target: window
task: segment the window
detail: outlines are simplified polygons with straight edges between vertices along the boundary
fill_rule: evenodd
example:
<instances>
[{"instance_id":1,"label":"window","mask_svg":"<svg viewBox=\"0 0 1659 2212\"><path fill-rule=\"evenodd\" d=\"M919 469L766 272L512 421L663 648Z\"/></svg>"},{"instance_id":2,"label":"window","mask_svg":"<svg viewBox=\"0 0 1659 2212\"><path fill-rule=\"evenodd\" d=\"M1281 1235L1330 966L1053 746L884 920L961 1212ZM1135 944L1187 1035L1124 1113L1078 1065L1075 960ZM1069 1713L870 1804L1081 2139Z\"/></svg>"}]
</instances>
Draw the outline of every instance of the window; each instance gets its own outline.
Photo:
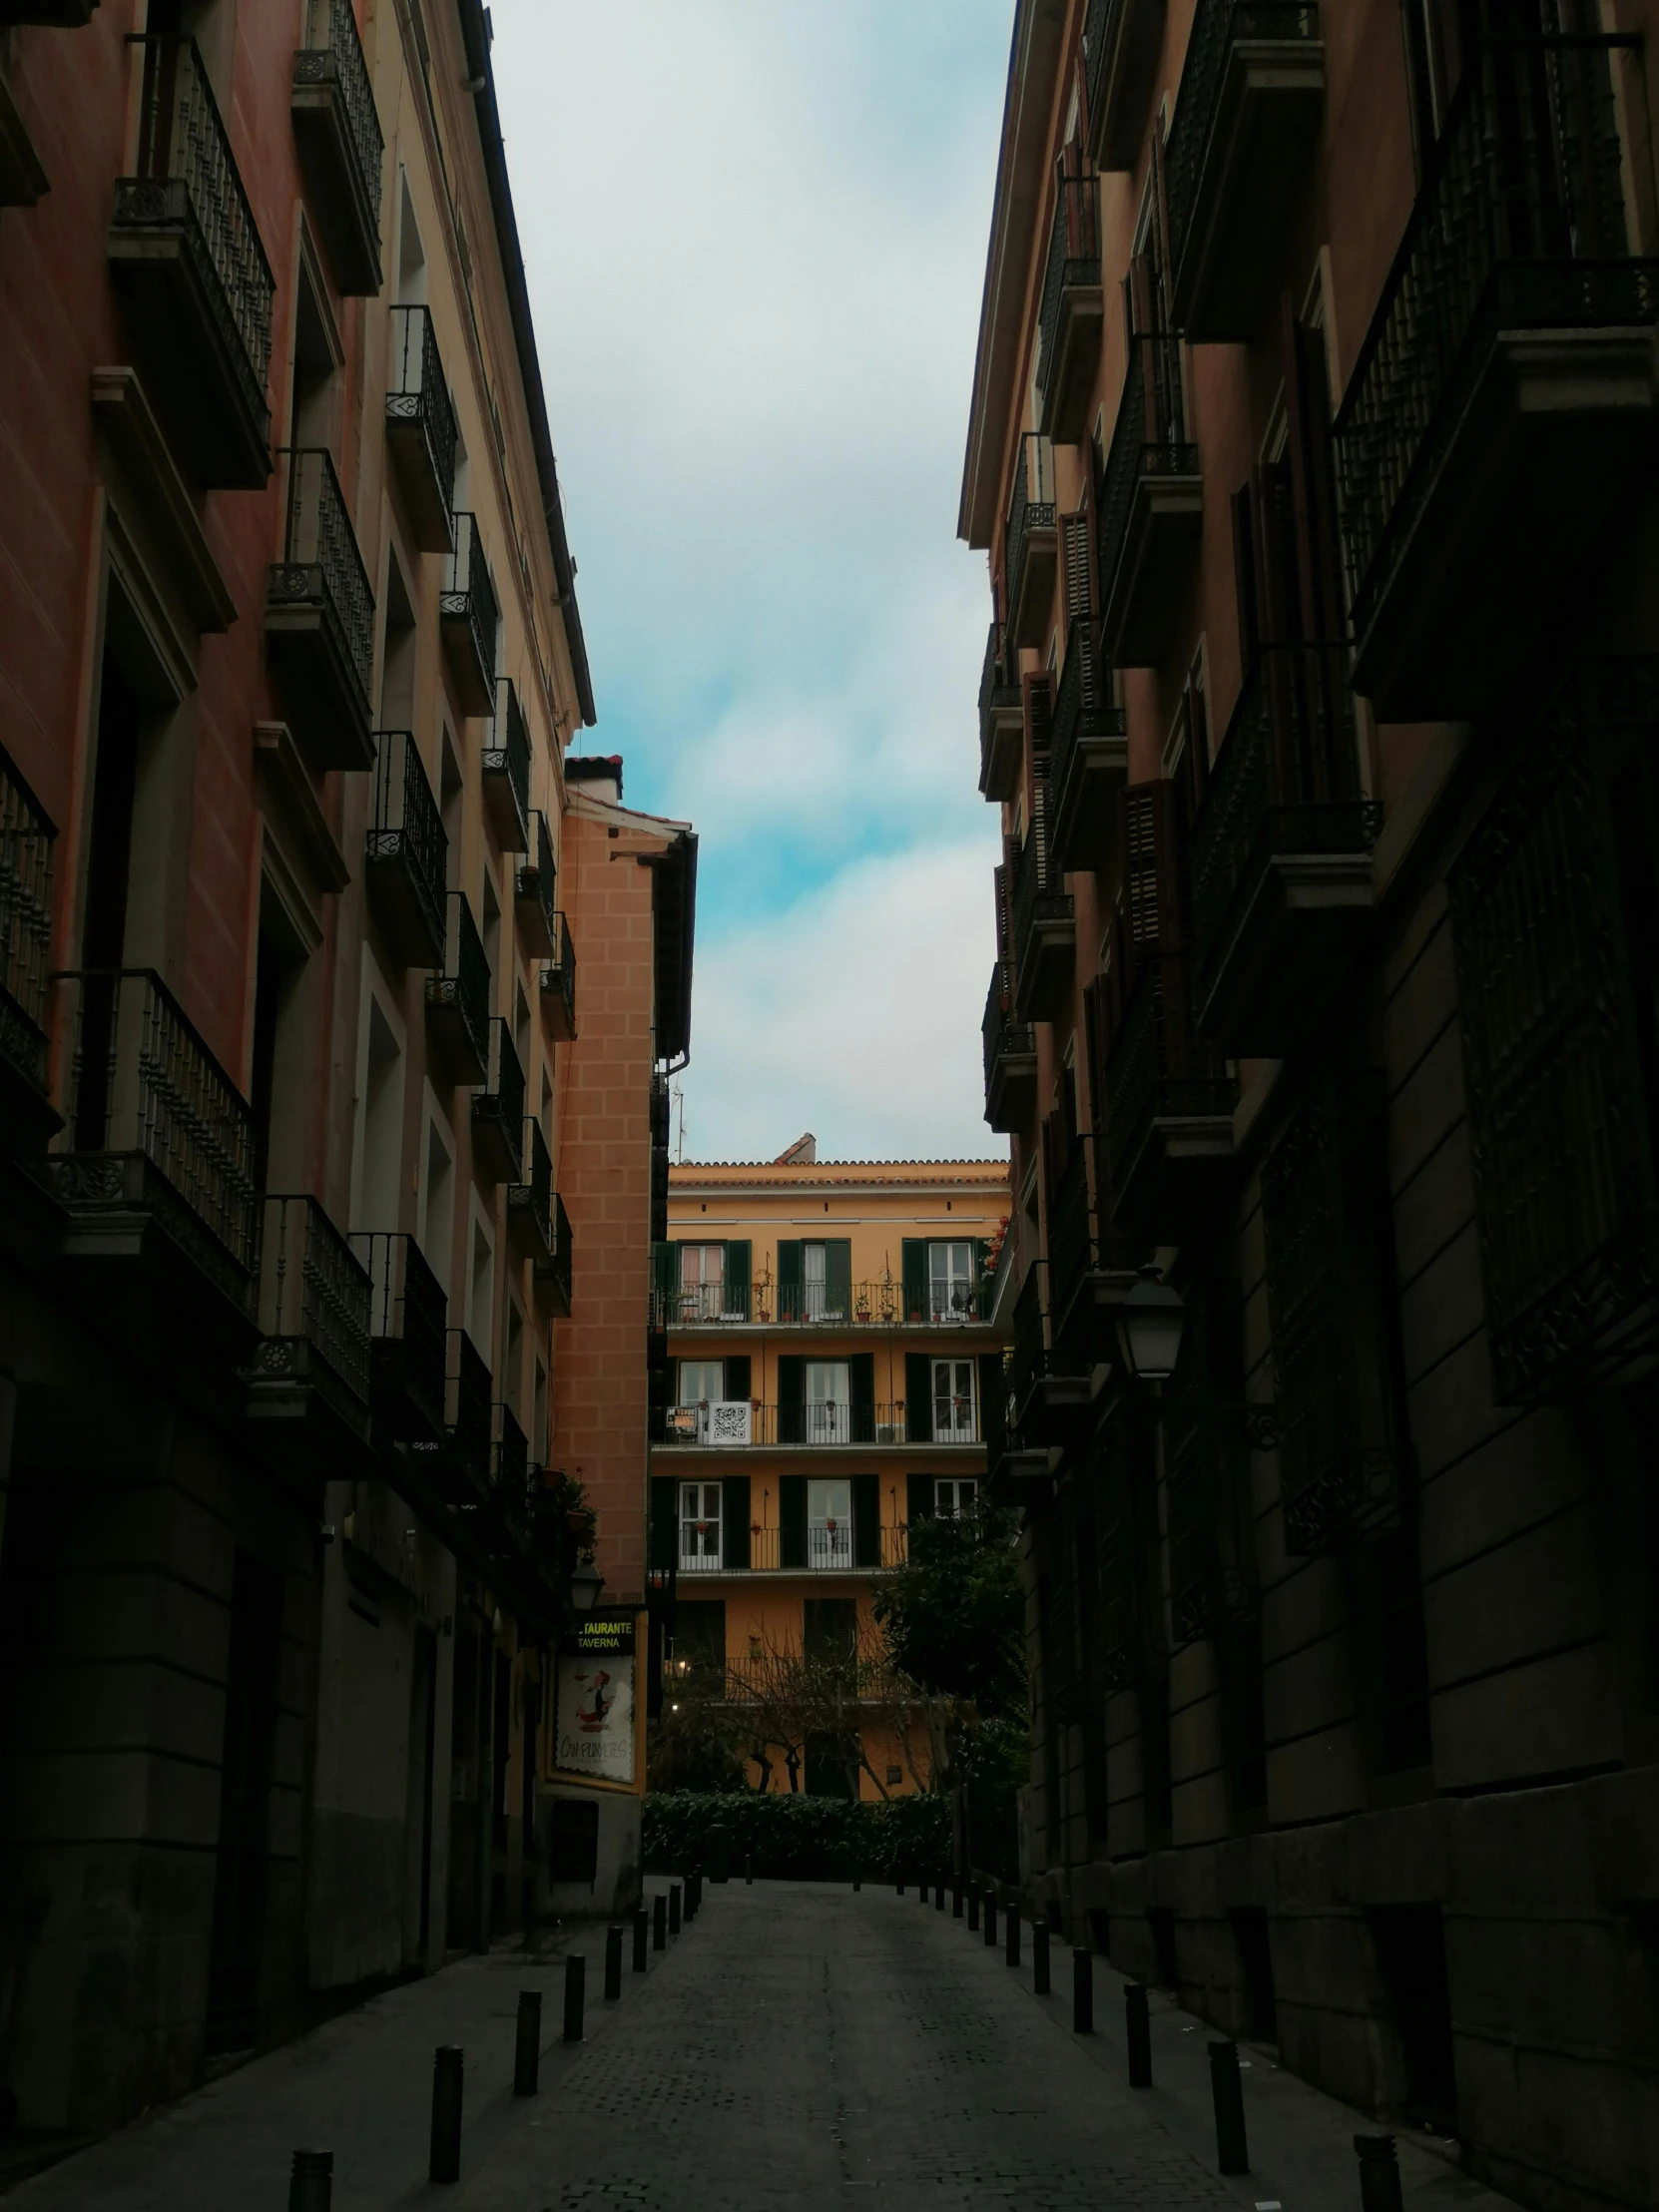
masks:
<instances>
[{"instance_id":1,"label":"window","mask_svg":"<svg viewBox=\"0 0 1659 2212\"><path fill-rule=\"evenodd\" d=\"M933 1321L969 1319L974 1309L972 1254L971 1241L929 1244L930 1317Z\"/></svg>"},{"instance_id":2,"label":"window","mask_svg":"<svg viewBox=\"0 0 1659 2212\"><path fill-rule=\"evenodd\" d=\"M973 1479L939 1478L935 1484L935 1515L942 1519L955 1519L972 1515L976 1511L977 1481Z\"/></svg>"},{"instance_id":3,"label":"window","mask_svg":"<svg viewBox=\"0 0 1659 2212\"><path fill-rule=\"evenodd\" d=\"M814 1569L848 1568L853 1564L853 1539L850 1479L811 1478L808 1487L808 1565Z\"/></svg>"},{"instance_id":4,"label":"window","mask_svg":"<svg viewBox=\"0 0 1659 2212\"><path fill-rule=\"evenodd\" d=\"M724 1394L724 1363L718 1361L681 1361L679 1402L683 1406L694 1407L704 1403L720 1400Z\"/></svg>"},{"instance_id":5,"label":"window","mask_svg":"<svg viewBox=\"0 0 1659 2212\"><path fill-rule=\"evenodd\" d=\"M681 1572L715 1571L721 1566L722 1490L719 1481L706 1482L683 1482L680 1486L680 1530L679 1563Z\"/></svg>"},{"instance_id":6,"label":"window","mask_svg":"<svg viewBox=\"0 0 1659 2212\"><path fill-rule=\"evenodd\" d=\"M970 1442L975 1439L974 1365L970 1359L939 1359L932 1362L933 1438L934 1442Z\"/></svg>"},{"instance_id":7,"label":"window","mask_svg":"<svg viewBox=\"0 0 1659 2212\"><path fill-rule=\"evenodd\" d=\"M679 1247L680 1263L680 1307L682 1320L717 1320L722 1316L725 1267L725 1248L723 1244L703 1245L683 1244Z\"/></svg>"},{"instance_id":8,"label":"window","mask_svg":"<svg viewBox=\"0 0 1659 2212\"><path fill-rule=\"evenodd\" d=\"M850 1439L850 1409L848 1368L845 1362L809 1362L805 1364L806 1441L810 1444L847 1443Z\"/></svg>"},{"instance_id":9,"label":"window","mask_svg":"<svg viewBox=\"0 0 1659 2212\"><path fill-rule=\"evenodd\" d=\"M806 1242L803 1247L804 1287L805 1297L803 1317L808 1322L846 1319L844 1289L837 1273L830 1268L830 1248L825 1242Z\"/></svg>"}]
</instances>

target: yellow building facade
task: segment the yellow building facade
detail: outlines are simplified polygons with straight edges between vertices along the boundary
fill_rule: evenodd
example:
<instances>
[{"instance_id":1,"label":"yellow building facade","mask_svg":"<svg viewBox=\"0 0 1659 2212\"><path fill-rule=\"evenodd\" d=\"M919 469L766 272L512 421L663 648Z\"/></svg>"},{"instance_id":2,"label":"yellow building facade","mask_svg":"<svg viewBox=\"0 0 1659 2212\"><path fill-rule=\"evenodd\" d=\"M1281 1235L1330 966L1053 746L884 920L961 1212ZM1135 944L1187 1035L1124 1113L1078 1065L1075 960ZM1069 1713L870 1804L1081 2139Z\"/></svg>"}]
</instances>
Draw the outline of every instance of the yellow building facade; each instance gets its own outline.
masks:
<instances>
[{"instance_id":1,"label":"yellow building facade","mask_svg":"<svg viewBox=\"0 0 1659 2212\"><path fill-rule=\"evenodd\" d=\"M820 1163L808 1137L777 1162L672 1166L669 1181L669 1241L656 1247L652 1313L661 1348L652 1417L650 1554L654 1576L674 1583L673 1627L664 1651L669 1685L721 1676L727 1698L757 1715L745 1771L753 1787L878 1799L926 1786L926 1728L900 1724L890 1698L869 1696L841 1729L788 1727L781 1713L801 1662L858 1660L861 1683L880 1677L880 1635L872 1607L882 1579L902 1562L917 1518L972 1510L984 1476L984 1406L999 1388L1003 1335L996 1318L1000 1260L1010 1207L1007 1168L997 1161Z\"/></svg>"}]
</instances>

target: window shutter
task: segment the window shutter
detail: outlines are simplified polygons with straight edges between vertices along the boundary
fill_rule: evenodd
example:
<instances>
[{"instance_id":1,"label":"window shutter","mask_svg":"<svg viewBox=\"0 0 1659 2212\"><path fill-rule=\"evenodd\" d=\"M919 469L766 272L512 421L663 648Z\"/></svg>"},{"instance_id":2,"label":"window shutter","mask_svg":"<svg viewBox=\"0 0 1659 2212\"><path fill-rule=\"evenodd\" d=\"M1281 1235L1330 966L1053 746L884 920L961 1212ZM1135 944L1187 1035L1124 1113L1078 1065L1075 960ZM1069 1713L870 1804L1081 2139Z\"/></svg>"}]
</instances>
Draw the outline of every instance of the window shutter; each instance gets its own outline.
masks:
<instances>
[{"instance_id":1,"label":"window shutter","mask_svg":"<svg viewBox=\"0 0 1659 2212\"><path fill-rule=\"evenodd\" d=\"M928 1248L925 1240L904 1238L901 1242L901 1284L904 1320L909 1323L924 1322L927 1316L929 1296L928 1277Z\"/></svg>"},{"instance_id":2,"label":"window shutter","mask_svg":"<svg viewBox=\"0 0 1659 2212\"><path fill-rule=\"evenodd\" d=\"M751 1485L749 1476L726 1476L722 1481L722 1563L726 1568L748 1569L751 1564Z\"/></svg>"},{"instance_id":3,"label":"window shutter","mask_svg":"<svg viewBox=\"0 0 1659 2212\"><path fill-rule=\"evenodd\" d=\"M778 1361L778 1443L805 1443L805 1361L799 1356L781 1356Z\"/></svg>"},{"instance_id":4,"label":"window shutter","mask_svg":"<svg viewBox=\"0 0 1659 2212\"><path fill-rule=\"evenodd\" d=\"M855 1444L871 1444L874 1440L874 1362L872 1353L851 1355L848 1366L850 1441Z\"/></svg>"},{"instance_id":5,"label":"window shutter","mask_svg":"<svg viewBox=\"0 0 1659 2212\"><path fill-rule=\"evenodd\" d=\"M746 1321L751 1320L752 1245L750 1240L730 1240L726 1246L724 1308L726 1314L739 1316Z\"/></svg>"},{"instance_id":6,"label":"window shutter","mask_svg":"<svg viewBox=\"0 0 1659 2212\"><path fill-rule=\"evenodd\" d=\"M826 1295L828 1312L851 1319L851 1247L849 1239L826 1239Z\"/></svg>"},{"instance_id":7,"label":"window shutter","mask_svg":"<svg viewBox=\"0 0 1659 2212\"><path fill-rule=\"evenodd\" d=\"M912 1473L906 1477L906 1526L913 1529L921 1520L933 1517L935 1510L935 1489L933 1476Z\"/></svg>"},{"instance_id":8,"label":"window shutter","mask_svg":"<svg viewBox=\"0 0 1659 2212\"><path fill-rule=\"evenodd\" d=\"M905 1405L906 1439L908 1443L926 1443L933 1441L932 1418L932 1363L929 1354L909 1351L905 1356Z\"/></svg>"},{"instance_id":9,"label":"window shutter","mask_svg":"<svg viewBox=\"0 0 1659 2212\"><path fill-rule=\"evenodd\" d=\"M879 1479L874 1473L862 1473L851 1476L854 1564L863 1567L878 1567L880 1562Z\"/></svg>"},{"instance_id":10,"label":"window shutter","mask_svg":"<svg viewBox=\"0 0 1659 2212\"><path fill-rule=\"evenodd\" d=\"M778 1244L778 1298L777 1317L780 1323L798 1323L804 1314L804 1257L802 1240L781 1240Z\"/></svg>"},{"instance_id":11,"label":"window shutter","mask_svg":"<svg viewBox=\"0 0 1659 2212\"><path fill-rule=\"evenodd\" d=\"M1125 787L1123 794L1125 861L1130 934L1135 954L1143 956L1178 952L1187 940L1186 907L1176 786L1164 779Z\"/></svg>"},{"instance_id":12,"label":"window shutter","mask_svg":"<svg viewBox=\"0 0 1659 2212\"><path fill-rule=\"evenodd\" d=\"M751 1396L751 1358L747 1355L735 1355L725 1358L723 1384L725 1397L729 1402L748 1401Z\"/></svg>"},{"instance_id":13,"label":"window shutter","mask_svg":"<svg viewBox=\"0 0 1659 2212\"><path fill-rule=\"evenodd\" d=\"M806 1476L784 1475L779 1480L780 1536L780 1566L786 1569L804 1569L807 1562L807 1528L808 1486Z\"/></svg>"},{"instance_id":14,"label":"window shutter","mask_svg":"<svg viewBox=\"0 0 1659 2212\"><path fill-rule=\"evenodd\" d=\"M1087 633L1092 618L1094 602L1089 517L1085 509L1061 517L1061 546L1066 624L1068 631L1073 623L1081 624Z\"/></svg>"},{"instance_id":15,"label":"window shutter","mask_svg":"<svg viewBox=\"0 0 1659 2212\"><path fill-rule=\"evenodd\" d=\"M650 1479L650 1521L648 1543L649 1563L652 1569L673 1572L676 1566L678 1546L677 1527L677 1477L653 1475Z\"/></svg>"}]
</instances>

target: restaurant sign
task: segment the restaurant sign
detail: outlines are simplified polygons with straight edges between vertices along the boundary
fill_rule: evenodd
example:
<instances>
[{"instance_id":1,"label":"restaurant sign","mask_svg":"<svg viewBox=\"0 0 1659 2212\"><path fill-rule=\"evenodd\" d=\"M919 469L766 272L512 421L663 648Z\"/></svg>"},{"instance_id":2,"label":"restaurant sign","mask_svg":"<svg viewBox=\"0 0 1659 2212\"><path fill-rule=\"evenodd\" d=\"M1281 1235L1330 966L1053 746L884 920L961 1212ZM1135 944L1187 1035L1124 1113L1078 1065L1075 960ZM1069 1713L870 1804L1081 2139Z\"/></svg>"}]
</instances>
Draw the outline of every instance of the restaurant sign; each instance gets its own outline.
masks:
<instances>
[{"instance_id":1,"label":"restaurant sign","mask_svg":"<svg viewBox=\"0 0 1659 2212\"><path fill-rule=\"evenodd\" d=\"M561 1635L558 1646L553 1763L557 1771L627 1788L636 1783L636 1615L632 1612L610 1616L598 1615L579 1621Z\"/></svg>"}]
</instances>

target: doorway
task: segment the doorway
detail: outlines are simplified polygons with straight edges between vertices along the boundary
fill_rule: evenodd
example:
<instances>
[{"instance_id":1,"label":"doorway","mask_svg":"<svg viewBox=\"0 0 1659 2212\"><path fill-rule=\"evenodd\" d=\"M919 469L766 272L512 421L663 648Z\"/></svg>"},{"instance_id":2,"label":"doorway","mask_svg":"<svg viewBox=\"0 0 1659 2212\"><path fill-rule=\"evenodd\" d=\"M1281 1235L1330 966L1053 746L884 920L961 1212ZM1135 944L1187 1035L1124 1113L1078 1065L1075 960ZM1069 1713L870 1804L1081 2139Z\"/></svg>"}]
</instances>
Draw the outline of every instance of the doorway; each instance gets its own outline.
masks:
<instances>
[{"instance_id":1,"label":"doorway","mask_svg":"<svg viewBox=\"0 0 1659 2212\"><path fill-rule=\"evenodd\" d=\"M206 2050L210 2056L254 2049L258 2040L260 1973L265 1922L269 1807L276 1733L283 1590L279 1574L250 1553L238 1549L234 1562L221 1772L222 1778L209 1974Z\"/></svg>"}]
</instances>

